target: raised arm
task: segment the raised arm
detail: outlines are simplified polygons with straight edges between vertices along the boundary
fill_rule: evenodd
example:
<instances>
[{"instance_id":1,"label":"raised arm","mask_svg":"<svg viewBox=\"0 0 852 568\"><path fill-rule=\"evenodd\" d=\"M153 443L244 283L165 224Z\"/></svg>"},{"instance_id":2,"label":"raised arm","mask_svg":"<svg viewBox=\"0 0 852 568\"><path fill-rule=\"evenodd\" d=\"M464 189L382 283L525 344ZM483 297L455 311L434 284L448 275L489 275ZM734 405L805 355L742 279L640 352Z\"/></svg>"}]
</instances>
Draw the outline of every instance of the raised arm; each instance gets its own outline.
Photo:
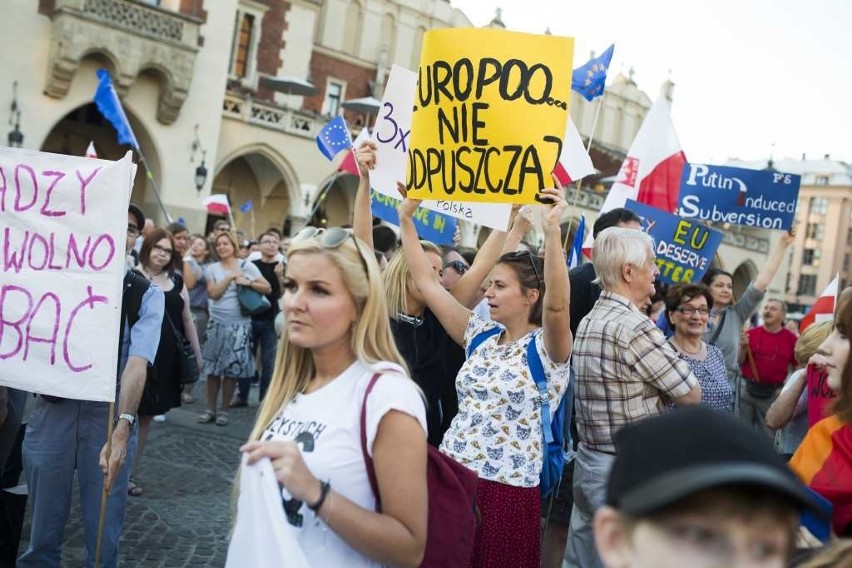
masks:
<instances>
[{"instance_id":1,"label":"raised arm","mask_svg":"<svg viewBox=\"0 0 852 568\"><path fill-rule=\"evenodd\" d=\"M353 229L354 235L368 245L370 249L374 249L372 234L372 216L369 171L375 167L376 161L376 145L370 141L364 141L355 152L355 157L358 164L360 176L354 202Z\"/></svg>"},{"instance_id":2,"label":"raised arm","mask_svg":"<svg viewBox=\"0 0 852 568\"><path fill-rule=\"evenodd\" d=\"M805 369L794 373L787 379L790 384L785 385L778 397L771 405L767 411L765 420L767 428L771 430L777 430L786 426L793 418L797 404L807 384Z\"/></svg>"},{"instance_id":3,"label":"raised arm","mask_svg":"<svg viewBox=\"0 0 852 568\"><path fill-rule=\"evenodd\" d=\"M788 248L793 242L795 238L795 228L790 231L782 235L775 250L772 253L758 274L753 283L754 287L761 292L765 292L778 270Z\"/></svg>"},{"instance_id":4,"label":"raised arm","mask_svg":"<svg viewBox=\"0 0 852 568\"><path fill-rule=\"evenodd\" d=\"M572 337L570 331L569 303L570 289L567 266L563 253L560 222L563 211L567 205L564 198L564 190L560 188L544 188L541 192L543 198L551 203L544 220L545 241L544 272L545 292L542 305L542 316L543 338L548 355L553 361L561 363L567 361L570 356L572 348Z\"/></svg>"},{"instance_id":5,"label":"raised arm","mask_svg":"<svg viewBox=\"0 0 852 568\"><path fill-rule=\"evenodd\" d=\"M412 218L413 213L421 202L406 198L401 203L398 211L401 231L402 245L408 262L412 277L430 310L434 313L446 331L457 344L463 344L465 331L470 317L470 310L461 304L447 291L442 287L420 244Z\"/></svg>"},{"instance_id":6,"label":"raised arm","mask_svg":"<svg viewBox=\"0 0 852 568\"><path fill-rule=\"evenodd\" d=\"M201 275L201 267L196 263L194 261L188 252L187 255L183 257L183 263L182 275L187 288L190 289L195 286Z\"/></svg>"}]
</instances>

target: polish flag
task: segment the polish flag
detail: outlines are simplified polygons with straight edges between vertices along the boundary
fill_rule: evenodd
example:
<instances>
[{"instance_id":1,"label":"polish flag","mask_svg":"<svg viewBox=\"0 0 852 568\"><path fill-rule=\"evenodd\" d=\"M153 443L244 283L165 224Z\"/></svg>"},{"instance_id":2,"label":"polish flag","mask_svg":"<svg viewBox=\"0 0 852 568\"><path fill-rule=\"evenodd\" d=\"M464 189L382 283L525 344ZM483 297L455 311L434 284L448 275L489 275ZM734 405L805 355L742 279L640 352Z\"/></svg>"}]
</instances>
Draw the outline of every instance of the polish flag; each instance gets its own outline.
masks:
<instances>
[{"instance_id":1,"label":"polish flag","mask_svg":"<svg viewBox=\"0 0 852 568\"><path fill-rule=\"evenodd\" d=\"M213 194L203 200L202 203L206 208L208 212L212 214L225 215L230 214L230 207L227 195L223 194Z\"/></svg>"},{"instance_id":2,"label":"polish flag","mask_svg":"<svg viewBox=\"0 0 852 568\"><path fill-rule=\"evenodd\" d=\"M85 153L85 157L90 158L98 158L98 155L96 151L92 141L90 141Z\"/></svg>"},{"instance_id":3,"label":"polish flag","mask_svg":"<svg viewBox=\"0 0 852 568\"><path fill-rule=\"evenodd\" d=\"M353 142L353 147L345 153L344 157L337 169L340 172L350 173L356 176L360 176L360 171L354 153L361 143L370 139L370 133L368 127L364 126Z\"/></svg>"},{"instance_id":4,"label":"polish flag","mask_svg":"<svg viewBox=\"0 0 852 568\"><path fill-rule=\"evenodd\" d=\"M584 146L578 130L569 116L567 123L561 151L558 162L553 172L561 185L566 186L596 172L591 159Z\"/></svg>"},{"instance_id":5,"label":"polish flag","mask_svg":"<svg viewBox=\"0 0 852 568\"><path fill-rule=\"evenodd\" d=\"M812 324L832 320L836 304L836 299L838 294L839 280L839 275L837 275L817 299L800 323L799 332L801 333Z\"/></svg>"},{"instance_id":6,"label":"polish flag","mask_svg":"<svg viewBox=\"0 0 852 568\"><path fill-rule=\"evenodd\" d=\"M631 199L671 213L676 212L682 170L687 160L674 129L669 102L662 94L650 109L637 134L601 209L601 213L625 206L626 200ZM588 255L592 245L592 239L590 235L583 247L584 253Z\"/></svg>"}]
</instances>

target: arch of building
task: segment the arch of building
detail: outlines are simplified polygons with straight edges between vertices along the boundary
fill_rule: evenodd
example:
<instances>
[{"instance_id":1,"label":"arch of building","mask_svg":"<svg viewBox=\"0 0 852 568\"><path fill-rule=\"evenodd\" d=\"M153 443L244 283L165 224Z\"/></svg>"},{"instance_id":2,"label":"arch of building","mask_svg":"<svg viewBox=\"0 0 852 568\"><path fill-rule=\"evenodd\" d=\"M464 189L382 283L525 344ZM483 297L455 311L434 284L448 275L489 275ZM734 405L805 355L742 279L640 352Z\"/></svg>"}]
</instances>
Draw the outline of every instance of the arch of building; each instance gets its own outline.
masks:
<instances>
[{"instance_id":1,"label":"arch of building","mask_svg":"<svg viewBox=\"0 0 852 568\"><path fill-rule=\"evenodd\" d=\"M220 159L216 168L211 190L212 194L223 193L228 195L237 228L247 231L252 237L271 227L282 229L294 209L299 209L301 196L297 176L293 167L285 157L269 145L258 143L239 147ZM246 212L239 211L249 200L252 204L251 210Z\"/></svg>"},{"instance_id":2,"label":"arch of building","mask_svg":"<svg viewBox=\"0 0 852 568\"><path fill-rule=\"evenodd\" d=\"M736 269L732 272L733 278L733 289L735 298L741 298L749 284L754 281L758 273L758 269L752 260L746 260L736 267Z\"/></svg>"},{"instance_id":3,"label":"arch of building","mask_svg":"<svg viewBox=\"0 0 852 568\"><path fill-rule=\"evenodd\" d=\"M309 210L314 213L308 221L316 226L327 226L331 227L351 224L353 219L354 201L355 195L359 181L359 177L348 173L341 173L324 180L319 186L317 193L313 195Z\"/></svg>"}]
</instances>

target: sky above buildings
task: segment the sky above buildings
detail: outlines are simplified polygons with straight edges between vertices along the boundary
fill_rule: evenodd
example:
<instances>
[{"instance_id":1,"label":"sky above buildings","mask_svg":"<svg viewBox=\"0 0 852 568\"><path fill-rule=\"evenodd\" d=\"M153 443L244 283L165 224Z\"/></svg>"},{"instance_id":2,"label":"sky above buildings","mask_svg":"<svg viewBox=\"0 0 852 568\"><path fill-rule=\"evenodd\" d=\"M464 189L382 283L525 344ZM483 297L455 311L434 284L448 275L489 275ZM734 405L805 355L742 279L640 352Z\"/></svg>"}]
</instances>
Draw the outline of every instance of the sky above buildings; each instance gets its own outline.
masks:
<instances>
[{"instance_id":1,"label":"sky above buildings","mask_svg":"<svg viewBox=\"0 0 852 568\"><path fill-rule=\"evenodd\" d=\"M576 0L451 0L451 4L464 12L476 27L488 24L500 6L506 29L540 34L549 28L553 34L575 37L574 68L588 60L591 50L599 54L612 42L616 45L609 78L633 68L636 85L655 100L662 82L668 77L676 84L672 111L675 127L689 161L722 163L729 158L755 160L768 158L775 143L774 158L821 158L825 155L852 162L852 35L847 28L852 19L852 3L848 0L674 0L602 0L581 2Z\"/></svg>"}]
</instances>

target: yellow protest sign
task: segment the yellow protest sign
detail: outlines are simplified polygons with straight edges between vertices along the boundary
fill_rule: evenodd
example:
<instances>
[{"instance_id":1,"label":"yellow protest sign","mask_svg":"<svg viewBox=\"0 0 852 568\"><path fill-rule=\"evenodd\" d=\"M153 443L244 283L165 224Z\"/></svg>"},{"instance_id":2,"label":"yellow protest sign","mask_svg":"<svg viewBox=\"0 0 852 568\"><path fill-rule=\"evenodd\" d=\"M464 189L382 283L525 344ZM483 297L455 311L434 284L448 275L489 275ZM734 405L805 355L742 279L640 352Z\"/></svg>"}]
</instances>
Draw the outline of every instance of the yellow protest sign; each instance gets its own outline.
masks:
<instances>
[{"instance_id":1,"label":"yellow protest sign","mask_svg":"<svg viewBox=\"0 0 852 568\"><path fill-rule=\"evenodd\" d=\"M458 201L517 203L533 203L540 188L554 186L550 175L559 157L567 119L573 56L573 38L537 35L490 29L444 29L431 31L424 35L409 145L406 183L410 196L420 199Z\"/></svg>"}]
</instances>

